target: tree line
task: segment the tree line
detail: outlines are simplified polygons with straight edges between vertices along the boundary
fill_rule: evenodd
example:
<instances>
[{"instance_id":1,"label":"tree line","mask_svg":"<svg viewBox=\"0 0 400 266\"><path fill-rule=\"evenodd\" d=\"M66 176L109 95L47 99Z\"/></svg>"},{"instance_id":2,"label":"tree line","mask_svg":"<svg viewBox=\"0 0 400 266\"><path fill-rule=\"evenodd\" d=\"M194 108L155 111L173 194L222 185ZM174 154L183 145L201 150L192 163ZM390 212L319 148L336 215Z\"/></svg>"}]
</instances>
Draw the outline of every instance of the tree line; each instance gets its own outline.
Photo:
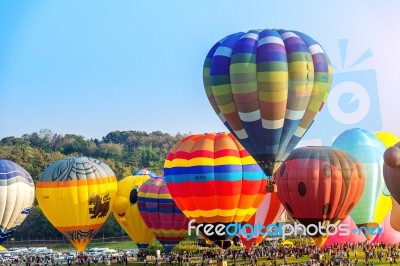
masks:
<instances>
[{"instance_id":1,"label":"tree line","mask_svg":"<svg viewBox=\"0 0 400 266\"><path fill-rule=\"evenodd\" d=\"M4 138L0 140L0 158L8 159L24 167L31 175L36 182L43 171L51 164L63 158L80 155L98 159L110 166L116 175L118 180L130 175L137 170L145 168L155 173L159 176L163 176L163 167L166 156L175 143L187 135L179 133L174 136L170 134L157 131L149 133L142 131L114 131L109 133L101 139L88 139L81 135L69 134L64 135L55 133L48 129L44 129L39 131L17 137L12 136ZM52 237L63 237L47 220L36 204L24 222L15 233L18 238L37 235L47 238ZM102 229L97 233L107 237L116 237L121 236L121 228L112 215L110 215Z\"/></svg>"}]
</instances>

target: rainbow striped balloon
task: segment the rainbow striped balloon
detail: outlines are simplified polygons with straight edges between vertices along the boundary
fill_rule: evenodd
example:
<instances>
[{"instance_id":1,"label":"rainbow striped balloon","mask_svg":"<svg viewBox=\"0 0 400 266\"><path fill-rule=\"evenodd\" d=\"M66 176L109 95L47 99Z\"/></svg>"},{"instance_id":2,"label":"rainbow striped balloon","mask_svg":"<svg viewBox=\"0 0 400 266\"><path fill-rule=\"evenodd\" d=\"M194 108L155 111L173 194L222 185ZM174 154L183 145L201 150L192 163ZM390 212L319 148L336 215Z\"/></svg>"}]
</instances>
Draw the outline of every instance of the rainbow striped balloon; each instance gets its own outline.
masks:
<instances>
[{"instance_id":1,"label":"rainbow striped balloon","mask_svg":"<svg viewBox=\"0 0 400 266\"><path fill-rule=\"evenodd\" d=\"M188 223L189 221L175 203L169 192L164 179L160 177L148 179L140 188L138 193L137 202L140 214L146 224L153 232L156 237L164 247L165 252L170 252L172 248L188 235Z\"/></svg>"},{"instance_id":2,"label":"rainbow striped balloon","mask_svg":"<svg viewBox=\"0 0 400 266\"><path fill-rule=\"evenodd\" d=\"M231 133L208 133L188 136L176 144L167 156L164 166L165 179L169 190L173 198L179 207L189 219L196 219L196 223L226 223L247 221L256 211L264 199L266 192L266 184L267 178L261 169L250 155Z\"/></svg>"},{"instance_id":3,"label":"rainbow striped balloon","mask_svg":"<svg viewBox=\"0 0 400 266\"><path fill-rule=\"evenodd\" d=\"M332 68L328 57L321 45L307 35L297 31L293 31L269 29L258 29L232 34L222 39L211 48L204 62L203 71L203 81L205 90L210 103L218 116L226 126L239 140L246 149L256 160L269 176L273 174L273 170L288 156L312 124L317 113L321 110L328 95L332 80Z\"/></svg>"}]
</instances>

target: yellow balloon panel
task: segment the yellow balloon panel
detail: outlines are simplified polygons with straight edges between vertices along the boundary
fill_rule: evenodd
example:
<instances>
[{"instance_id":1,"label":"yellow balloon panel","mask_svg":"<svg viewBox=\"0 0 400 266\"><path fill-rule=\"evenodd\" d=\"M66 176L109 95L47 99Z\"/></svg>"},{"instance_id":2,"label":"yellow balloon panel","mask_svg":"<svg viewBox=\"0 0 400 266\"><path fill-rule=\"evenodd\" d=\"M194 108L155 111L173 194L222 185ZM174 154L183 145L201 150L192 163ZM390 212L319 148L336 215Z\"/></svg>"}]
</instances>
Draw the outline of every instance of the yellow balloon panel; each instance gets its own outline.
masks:
<instances>
[{"instance_id":1,"label":"yellow balloon panel","mask_svg":"<svg viewBox=\"0 0 400 266\"><path fill-rule=\"evenodd\" d=\"M121 222L121 217L115 212L113 212L114 216L124 230L139 247L139 249L141 244L147 245L156 239L152 231L146 225L141 217L136 203L135 205L130 206L126 213L125 212L126 218L125 222Z\"/></svg>"},{"instance_id":2,"label":"yellow balloon panel","mask_svg":"<svg viewBox=\"0 0 400 266\"><path fill-rule=\"evenodd\" d=\"M378 199L376 206L376 210L374 214L374 221L383 221L384 219L392 209L392 203L391 196L387 196L383 194L381 194Z\"/></svg>"},{"instance_id":3,"label":"yellow balloon panel","mask_svg":"<svg viewBox=\"0 0 400 266\"><path fill-rule=\"evenodd\" d=\"M389 147L393 146L399 142L400 140L397 136L389 132L377 132L373 134L387 147Z\"/></svg>"},{"instance_id":4,"label":"yellow balloon panel","mask_svg":"<svg viewBox=\"0 0 400 266\"><path fill-rule=\"evenodd\" d=\"M153 233L147 226L140 215L137 204L137 193L140 186L151 177L147 175L137 175L135 176L130 176L126 177L118 182L118 189L117 196L115 202L113 206L113 212L114 216L118 222L125 231L132 239L138 246L139 248L143 248L154 240L156 239Z\"/></svg>"},{"instance_id":5,"label":"yellow balloon panel","mask_svg":"<svg viewBox=\"0 0 400 266\"><path fill-rule=\"evenodd\" d=\"M36 191L38 202L42 210L55 227L68 227L82 225L93 225L105 222L106 218L111 210L110 206L113 205L117 190L117 182L115 177L110 177L109 179L110 183L86 185L66 186L57 182L53 182L54 186L61 185L58 187L46 187L46 182L38 182Z\"/></svg>"}]
</instances>

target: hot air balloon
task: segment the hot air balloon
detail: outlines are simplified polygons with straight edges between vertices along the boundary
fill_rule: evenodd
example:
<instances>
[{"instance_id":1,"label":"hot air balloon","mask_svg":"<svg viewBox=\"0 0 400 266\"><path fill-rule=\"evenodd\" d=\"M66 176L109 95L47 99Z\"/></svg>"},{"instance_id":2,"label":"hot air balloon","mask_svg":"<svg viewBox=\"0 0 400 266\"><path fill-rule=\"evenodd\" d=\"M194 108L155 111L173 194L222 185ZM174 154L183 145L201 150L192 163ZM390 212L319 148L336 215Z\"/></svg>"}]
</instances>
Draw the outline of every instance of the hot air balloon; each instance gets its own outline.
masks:
<instances>
[{"instance_id":1,"label":"hot air balloon","mask_svg":"<svg viewBox=\"0 0 400 266\"><path fill-rule=\"evenodd\" d=\"M383 144L387 148L393 146L399 142L400 142L400 138L399 138L395 135L394 134L389 132L382 131L380 132L375 132L374 134ZM385 209L386 208L392 209L392 196L388 197L385 195L390 195L390 193L385 184L383 195L379 198L377 206L377 209L380 209L383 205ZM378 211L377 213L379 214L383 213ZM385 220L387 219L388 215L386 215Z\"/></svg>"},{"instance_id":2,"label":"hot air balloon","mask_svg":"<svg viewBox=\"0 0 400 266\"><path fill-rule=\"evenodd\" d=\"M149 180L145 181L138 191L137 202L140 214L146 224L153 232L157 240L163 245L165 252L170 252L176 244L177 244L188 235L188 223L189 221L175 203L170 194L163 178L150 178Z\"/></svg>"},{"instance_id":3,"label":"hot air balloon","mask_svg":"<svg viewBox=\"0 0 400 266\"><path fill-rule=\"evenodd\" d=\"M178 206L189 219L195 219L197 224L211 224L216 225L220 224L241 223L250 219L264 200L266 192L265 188L267 179L263 172L250 155L231 133L207 133L187 136L173 146L166 158L164 166L164 173L166 182L171 195ZM220 247L228 247L231 243L230 238L227 234L221 235L215 234L207 237Z\"/></svg>"},{"instance_id":4,"label":"hot air balloon","mask_svg":"<svg viewBox=\"0 0 400 266\"><path fill-rule=\"evenodd\" d=\"M265 198L260 206L256 212L245 224L252 224L254 229L258 224L266 227L270 224L274 224L277 223L283 212L284 208L279 199L277 193L267 193ZM241 234L240 237L241 242L245 245L246 249L249 250L253 244L258 244L263 241L265 235L259 234L254 234L254 232L250 232L249 228L247 226L245 229L247 233L252 233L250 240L248 235Z\"/></svg>"},{"instance_id":5,"label":"hot air balloon","mask_svg":"<svg viewBox=\"0 0 400 266\"><path fill-rule=\"evenodd\" d=\"M39 206L48 220L74 245L78 252L83 251L87 245L102 226L110 214L115 198L117 191L117 181L114 173L109 166L99 160L81 156L76 157L71 157L60 160L47 167L41 175L37 183L36 194Z\"/></svg>"},{"instance_id":6,"label":"hot air balloon","mask_svg":"<svg viewBox=\"0 0 400 266\"><path fill-rule=\"evenodd\" d=\"M349 215L360 199L364 189L365 179L361 164L352 156L348 153L342 150L328 147L303 147L294 150L275 173L275 178L278 188L278 195L282 203L292 218L296 219L305 226L320 224L326 226L333 224L337 225L348 215ZM315 236L319 245L323 244L318 237L322 235L316 232Z\"/></svg>"},{"instance_id":7,"label":"hot air balloon","mask_svg":"<svg viewBox=\"0 0 400 266\"><path fill-rule=\"evenodd\" d=\"M349 215L339 224L346 226L346 227L350 232L349 234L345 235L341 235L341 232L338 231L334 234L329 236L325 242L322 247L327 247L338 244L361 243L365 242L367 240L365 236L362 232L362 230L359 230L357 226L354 222L350 215Z\"/></svg>"},{"instance_id":8,"label":"hot air balloon","mask_svg":"<svg viewBox=\"0 0 400 266\"><path fill-rule=\"evenodd\" d=\"M155 238L154 234L144 222L139 213L137 202L137 195L141 185L151 177L148 175L137 175L126 177L118 182L118 189L117 194L113 208L113 212L114 216L123 229L124 229L140 249L145 249Z\"/></svg>"},{"instance_id":9,"label":"hot air balloon","mask_svg":"<svg viewBox=\"0 0 400 266\"><path fill-rule=\"evenodd\" d=\"M395 145L391 147L387 148L384 154L384 159L383 172L385 183L391 195L392 203L392 209L391 214L390 223L393 229L400 232L400 142Z\"/></svg>"},{"instance_id":10,"label":"hot air balloon","mask_svg":"<svg viewBox=\"0 0 400 266\"><path fill-rule=\"evenodd\" d=\"M365 179L365 186L364 191L360 200L351 213L351 216L354 221L359 227L364 226L368 228L372 226L376 227L380 224L391 209L390 198L385 185L383 177L383 154L385 150L385 147L379 139L372 133L366 130L358 128L354 128L345 131L339 135L333 143L332 147L338 148L346 151L357 159L361 164L364 171ZM373 236L368 234L366 238L371 239Z\"/></svg>"},{"instance_id":11,"label":"hot air balloon","mask_svg":"<svg viewBox=\"0 0 400 266\"><path fill-rule=\"evenodd\" d=\"M203 82L207 96L214 110L229 130L255 159L269 177L280 163L285 159L298 143L312 123L317 113L321 110L329 92L332 80L332 70L328 56L317 42L305 34L295 31L263 29L236 33L224 38L213 46L206 57L203 68Z\"/></svg>"},{"instance_id":12,"label":"hot air balloon","mask_svg":"<svg viewBox=\"0 0 400 266\"><path fill-rule=\"evenodd\" d=\"M0 228L0 243L4 242L16 229L25 219L30 212L35 197L34 190L34 183L29 173L21 166L11 161L4 159L0 159L0 221L1 219Z\"/></svg>"},{"instance_id":13,"label":"hot air balloon","mask_svg":"<svg viewBox=\"0 0 400 266\"><path fill-rule=\"evenodd\" d=\"M391 214L389 213L385 218L381 224L379 225L382 231L379 233L375 234L375 236L371 241L372 244L384 243L387 245L398 245L400 242L400 232L397 231L393 229L390 223L391 219Z\"/></svg>"},{"instance_id":14,"label":"hot air balloon","mask_svg":"<svg viewBox=\"0 0 400 266\"><path fill-rule=\"evenodd\" d=\"M150 176L151 177L157 177L157 175L149 170L145 168L138 170L134 172L133 176L146 175Z\"/></svg>"}]
</instances>

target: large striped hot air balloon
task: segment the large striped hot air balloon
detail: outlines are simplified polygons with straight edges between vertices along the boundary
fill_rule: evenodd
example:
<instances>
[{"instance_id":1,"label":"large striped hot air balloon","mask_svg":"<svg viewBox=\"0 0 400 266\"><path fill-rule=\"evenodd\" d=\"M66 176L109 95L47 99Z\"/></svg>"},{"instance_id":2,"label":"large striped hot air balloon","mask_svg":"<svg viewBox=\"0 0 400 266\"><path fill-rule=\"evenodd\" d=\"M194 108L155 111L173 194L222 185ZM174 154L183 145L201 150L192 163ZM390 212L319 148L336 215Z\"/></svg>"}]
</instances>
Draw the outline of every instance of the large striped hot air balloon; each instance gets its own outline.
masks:
<instances>
[{"instance_id":1,"label":"large striped hot air balloon","mask_svg":"<svg viewBox=\"0 0 400 266\"><path fill-rule=\"evenodd\" d=\"M268 176L272 175L276 163L283 161L294 148L311 125L317 113L321 110L329 92L332 80L332 70L328 56L317 42L303 33L295 31L263 29L237 33L227 36L214 45L209 52L205 60L203 70L203 81L207 96L214 110L226 126L260 165Z\"/></svg>"},{"instance_id":2,"label":"large striped hot air balloon","mask_svg":"<svg viewBox=\"0 0 400 266\"><path fill-rule=\"evenodd\" d=\"M58 161L46 168L39 178L37 185L36 194L39 206L48 220L72 243L79 252L83 251L87 245L102 226L111 212L117 191L117 181L114 173L111 168L104 163L96 159L79 156L77 157L71 157Z\"/></svg>"},{"instance_id":3,"label":"large striped hot air balloon","mask_svg":"<svg viewBox=\"0 0 400 266\"><path fill-rule=\"evenodd\" d=\"M345 131L338 136L333 143L332 147L338 148L346 151L354 157L361 163L365 177L365 186L364 191L360 200L353 210L350 215L353 220L359 227L364 226L368 228L372 226L377 227L383 220L389 212L391 208L391 200L383 178L383 154L386 148L378 138L372 133L366 130L358 128L353 128ZM371 240L372 236L367 234L367 238Z\"/></svg>"},{"instance_id":4,"label":"large striped hot air balloon","mask_svg":"<svg viewBox=\"0 0 400 266\"><path fill-rule=\"evenodd\" d=\"M169 192L164 179L160 177L161 178L151 178L143 183L139 190L137 198L137 202L140 214L146 224L153 232L157 240L163 245L165 252L170 252L176 244L177 244L188 235L188 223L189 221L175 203Z\"/></svg>"},{"instance_id":5,"label":"large striped hot air balloon","mask_svg":"<svg viewBox=\"0 0 400 266\"><path fill-rule=\"evenodd\" d=\"M113 213L115 218L121 226L128 234L141 250L147 247L155 238L153 233L143 220L139 212L137 201L138 192L141 185L151 177L146 174L139 174L140 175L129 176L124 178L118 182L118 190L114 205L113 206Z\"/></svg>"},{"instance_id":6,"label":"large striped hot air balloon","mask_svg":"<svg viewBox=\"0 0 400 266\"><path fill-rule=\"evenodd\" d=\"M167 156L164 166L164 173L168 188L177 205L189 219L195 219L198 224L223 224L227 225L235 222L240 223L249 220L254 214L265 198L267 178L251 156L236 139L231 133L209 133L192 135L184 138L172 148ZM220 236L216 234L207 237L221 247L227 247L230 242L227 234Z\"/></svg>"},{"instance_id":7,"label":"large striped hot air balloon","mask_svg":"<svg viewBox=\"0 0 400 266\"><path fill-rule=\"evenodd\" d=\"M332 224L337 225L350 214L361 198L365 184L365 179L361 164L351 155L343 150L327 147L303 147L294 150L275 173L275 178L278 188L278 193L280 200L292 218L296 219L305 226L321 224L325 226ZM317 244L322 245L323 241L319 232L316 235Z\"/></svg>"},{"instance_id":8,"label":"large striped hot air balloon","mask_svg":"<svg viewBox=\"0 0 400 266\"><path fill-rule=\"evenodd\" d=\"M0 243L4 242L17 228L25 219L30 212L34 200L35 194L34 183L29 173L21 166L11 161L4 159L0 159L0 238Z\"/></svg>"}]
</instances>

